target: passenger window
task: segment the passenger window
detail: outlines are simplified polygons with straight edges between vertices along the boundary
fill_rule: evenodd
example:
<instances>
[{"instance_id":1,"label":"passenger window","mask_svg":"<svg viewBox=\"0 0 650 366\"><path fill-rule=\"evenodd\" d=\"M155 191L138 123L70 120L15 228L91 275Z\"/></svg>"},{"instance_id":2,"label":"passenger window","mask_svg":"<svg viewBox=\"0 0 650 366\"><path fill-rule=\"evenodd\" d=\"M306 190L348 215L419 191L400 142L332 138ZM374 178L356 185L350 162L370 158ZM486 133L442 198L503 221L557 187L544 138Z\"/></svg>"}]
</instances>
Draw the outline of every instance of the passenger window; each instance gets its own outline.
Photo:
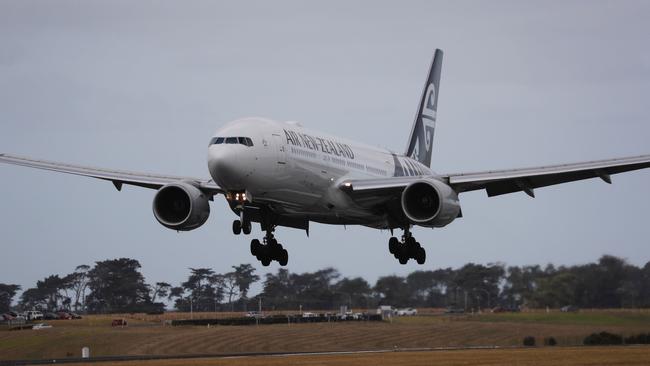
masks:
<instances>
[{"instance_id":1,"label":"passenger window","mask_svg":"<svg viewBox=\"0 0 650 366\"><path fill-rule=\"evenodd\" d=\"M226 140L226 144L236 144L238 143L238 139L235 137L227 137Z\"/></svg>"}]
</instances>

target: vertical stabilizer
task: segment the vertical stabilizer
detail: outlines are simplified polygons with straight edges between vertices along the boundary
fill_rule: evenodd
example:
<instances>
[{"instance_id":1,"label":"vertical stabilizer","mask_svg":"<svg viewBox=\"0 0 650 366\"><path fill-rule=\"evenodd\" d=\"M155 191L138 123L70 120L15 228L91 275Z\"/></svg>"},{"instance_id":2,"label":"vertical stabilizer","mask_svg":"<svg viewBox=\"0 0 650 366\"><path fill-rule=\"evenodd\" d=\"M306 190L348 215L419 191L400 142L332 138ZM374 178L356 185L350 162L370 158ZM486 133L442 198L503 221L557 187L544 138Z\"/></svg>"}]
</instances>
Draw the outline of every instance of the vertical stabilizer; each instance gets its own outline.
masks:
<instances>
[{"instance_id":1,"label":"vertical stabilizer","mask_svg":"<svg viewBox=\"0 0 650 366\"><path fill-rule=\"evenodd\" d=\"M437 104L443 53L440 49L436 49L417 112L410 136L405 155L410 157L429 167L430 167L432 152L437 109Z\"/></svg>"}]
</instances>

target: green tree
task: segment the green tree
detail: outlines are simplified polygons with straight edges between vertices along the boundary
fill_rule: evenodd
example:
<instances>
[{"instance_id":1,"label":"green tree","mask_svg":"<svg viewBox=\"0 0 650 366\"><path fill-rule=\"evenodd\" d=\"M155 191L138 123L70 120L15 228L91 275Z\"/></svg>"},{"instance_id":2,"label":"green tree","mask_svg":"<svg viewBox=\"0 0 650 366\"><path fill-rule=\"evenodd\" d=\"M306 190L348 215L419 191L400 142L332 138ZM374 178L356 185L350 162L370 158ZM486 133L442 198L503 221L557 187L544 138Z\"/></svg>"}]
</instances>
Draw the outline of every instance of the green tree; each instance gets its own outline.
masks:
<instances>
[{"instance_id":1,"label":"green tree","mask_svg":"<svg viewBox=\"0 0 650 366\"><path fill-rule=\"evenodd\" d=\"M380 305L403 306L408 306L409 290L404 278L396 275L380 277L377 281L374 287L374 291L378 297Z\"/></svg>"},{"instance_id":2,"label":"green tree","mask_svg":"<svg viewBox=\"0 0 650 366\"><path fill-rule=\"evenodd\" d=\"M0 313L8 312L11 308L13 298L16 294L21 288L21 286L13 284L8 284L0 283Z\"/></svg>"},{"instance_id":3,"label":"green tree","mask_svg":"<svg viewBox=\"0 0 650 366\"><path fill-rule=\"evenodd\" d=\"M76 267L74 272L64 277L63 281L72 292L72 296L70 297L72 306L75 311L85 310L85 299L88 282L88 271L90 270L90 266L86 265L80 265Z\"/></svg>"},{"instance_id":4,"label":"green tree","mask_svg":"<svg viewBox=\"0 0 650 366\"><path fill-rule=\"evenodd\" d=\"M156 302L157 299L167 297L170 289L171 289L172 285L166 282L157 282L153 287L151 290L151 302Z\"/></svg>"},{"instance_id":5,"label":"green tree","mask_svg":"<svg viewBox=\"0 0 650 366\"><path fill-rule=\"evenodd\" d=\"M234 271L237 287L238 285L239 295L241 300L246 300L248 296L248 292L252 284L260 280L259 276L255 274L255 268L250 264L240 264L240 265L232 267Z\"/></svg>"},{"instance_id":6,"label":"green tree","mask_svg":"<svg viewBox=\"0 0 650 366\"><path fill-rule=\"evenodd\" d=\"M115 259L96 262L95 267L88 272L88 276L89 280L88 285L90 292L87 298L87 306L89 311L99 313L130 312L150 311L152 304L149 295L149 289L145 282L143 275L140 272L141 265L137 260L126 258Z\"/></svg>"},{"instance_id":7,"label":"green tree","mask_svg":"<svg viewBox=\"0 0 650 366\"><path fill-rule=\"evenodd\" d=\"M334 287L336 293L346 295L349 297L344 301L349 301L351 308L364 306L367 308L371 306L370 300L371 300L372 291L368 282L364 279L360 277L354 278L344 278L337 282Z\"/></svg>"}]
</instances>

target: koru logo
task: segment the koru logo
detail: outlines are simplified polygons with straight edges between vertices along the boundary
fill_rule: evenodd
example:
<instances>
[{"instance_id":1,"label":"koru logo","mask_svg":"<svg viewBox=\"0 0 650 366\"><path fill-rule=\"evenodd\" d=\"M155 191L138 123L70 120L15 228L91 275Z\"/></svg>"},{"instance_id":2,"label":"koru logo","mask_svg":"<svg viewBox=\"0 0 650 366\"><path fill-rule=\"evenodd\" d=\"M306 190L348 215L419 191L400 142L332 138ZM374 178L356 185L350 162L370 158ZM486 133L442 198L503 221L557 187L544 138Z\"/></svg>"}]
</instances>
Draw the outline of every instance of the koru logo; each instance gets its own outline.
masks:
<instances>
[{"instance_id":1,"label":"koru logo","mask_svg":"<svg viewBox=\"0 0 650 366\"><path fill-rule=\"evenodd\" d=\"M432 83L430 83L427 88L425 95L426 95L425 102L423 107L422 114L423 129L427 152L431 149L433 137L433 131L435 127L436 113L435 107L436 93L435 85Z\"/></svg>"}]
</instances>

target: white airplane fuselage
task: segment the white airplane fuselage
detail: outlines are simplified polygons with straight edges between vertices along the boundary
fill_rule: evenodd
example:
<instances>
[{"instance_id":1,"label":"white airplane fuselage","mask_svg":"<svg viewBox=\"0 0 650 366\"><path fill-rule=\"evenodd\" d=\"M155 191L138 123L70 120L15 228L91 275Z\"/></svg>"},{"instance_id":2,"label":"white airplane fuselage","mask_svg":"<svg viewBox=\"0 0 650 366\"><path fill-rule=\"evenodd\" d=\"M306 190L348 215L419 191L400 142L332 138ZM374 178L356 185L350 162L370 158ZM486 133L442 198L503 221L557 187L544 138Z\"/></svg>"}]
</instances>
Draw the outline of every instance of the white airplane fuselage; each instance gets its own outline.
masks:
<instances>
[{"instance_id":1,"label":"white airplane fuselage","mask_svg":"<svg viewBox=\"0 0 650 366\"><path fill-rule=\"evenodd\" d=\"M216 132L211 142L218 138L225 138L221 143L211 143L208 152L208 164L210 175L219 186L230 192L245 192L250 203L268 205L277 213L286 216L304 217L311 221L332 224L363 224L376 227L387 227L385 214L372 212L355 204L347 194L338 188L342 180L349 179L389 178L395 175L436 177L429 168L414 160L383 149L320 132L306 129L297 123L275 121L262 118L244 118L229 123ZM238 143L226 143L228 137L248 137L253 141L252 147Z\"/></svg>"}]
</instances>

